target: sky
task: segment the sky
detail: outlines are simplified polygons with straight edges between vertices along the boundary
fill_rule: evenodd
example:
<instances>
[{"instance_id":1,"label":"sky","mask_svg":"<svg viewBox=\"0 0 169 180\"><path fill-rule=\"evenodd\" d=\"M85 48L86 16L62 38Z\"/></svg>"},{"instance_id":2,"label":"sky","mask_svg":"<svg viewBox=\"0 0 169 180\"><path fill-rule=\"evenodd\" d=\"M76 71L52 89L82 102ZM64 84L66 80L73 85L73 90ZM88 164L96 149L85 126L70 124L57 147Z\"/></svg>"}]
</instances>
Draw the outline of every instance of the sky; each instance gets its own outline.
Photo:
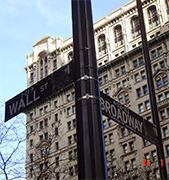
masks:
<instances>
[{"instance_id":1,"label":"sky","mask_svg":"<svg viewBox=\"0 0 169 180\"><path fill-rule=\"evenodd\" d=\"M23 68L27 66L27 61L26 56L33 51L32 45L40 39L45 36L50 34L55 38L60 35L64 40L72 35L71 3L71 0L0 0L0 63L0 113L4 113L4 108L5 102L21 92L26 89L27 81L26 73ZM91 0L92 4L93 22L101 18L129 1L130 0Z\"/></svg>"}]
</instances>

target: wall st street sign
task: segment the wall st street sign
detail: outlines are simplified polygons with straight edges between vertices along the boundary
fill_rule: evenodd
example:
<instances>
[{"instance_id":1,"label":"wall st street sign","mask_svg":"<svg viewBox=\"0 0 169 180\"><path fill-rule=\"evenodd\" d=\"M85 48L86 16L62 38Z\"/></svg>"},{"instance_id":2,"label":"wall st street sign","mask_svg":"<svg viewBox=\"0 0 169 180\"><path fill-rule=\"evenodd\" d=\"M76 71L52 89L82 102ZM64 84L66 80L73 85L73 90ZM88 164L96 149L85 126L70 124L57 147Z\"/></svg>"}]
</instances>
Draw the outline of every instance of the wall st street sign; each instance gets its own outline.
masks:
<instances>
[{"instance_id":1,"label":"wall st street sign","mask_svg":"<svg viewBox=\"0 0 169 180\"><path fill-rule=\"evenodd\" d=\"M120 124L130 130L137 134L143 138L146 139L154 144L158 145L158 141L156 129L156 126L146 120L128 108L123 105L112 98L108 96L102 92L100 92L101 96L101 104L102 114L110 118L116 122Z\"/></svg>"},{"instance_id":2,"label":"wall st street sign","mask_svg":"<svg viewBox=\"0 0 169 180\"><path fill-rule=\"evenodd\" d=\"M64 66L58 70L49 75L45 78L28 88L9 100L5 103L5 122L22 112L23 112L33 105L34 105L44 100L44 99L49 97L53 94L60 90L64 87L72 83L73 81L73 71L72 73L73 67L73 62L71 61L70 63Z\"/></svg>"}]
</instances>

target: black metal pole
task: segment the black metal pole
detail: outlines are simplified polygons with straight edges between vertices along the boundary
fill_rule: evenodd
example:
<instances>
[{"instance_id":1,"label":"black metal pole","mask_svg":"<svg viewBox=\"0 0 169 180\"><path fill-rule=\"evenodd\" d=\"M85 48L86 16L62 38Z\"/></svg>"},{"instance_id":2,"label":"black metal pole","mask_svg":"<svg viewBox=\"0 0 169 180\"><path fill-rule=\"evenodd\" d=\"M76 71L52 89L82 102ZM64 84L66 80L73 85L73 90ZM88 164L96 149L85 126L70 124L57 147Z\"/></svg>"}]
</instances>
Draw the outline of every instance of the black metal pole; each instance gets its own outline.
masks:
<instances>
[{"instance_id":1,"label":"black metal pole","mask_svg":"<svg viewBox=\"0 0 169 180\"><path fill-rule=\"evenodd\" d=\"M158 111L156 98L154 85L152 72L150 58L149 53L149 49L147 41L146 33L145 29L143 13L141 0L137 0L138 15L140 24L141 33L143 50L144 55L146 72L149 91L149 96L151 108L152 117L153 121L157 128L157 134L159 141L159 145L157 146L158 162L160 171L161 179L168 179L166 165L164 152L163 145L163 141L161 133L161 129L159 117ZM161 160L163 160L163 167L161 164Z\"/></svg>"},{"instance_id":2,"label":"black metal pole","mask_svg":"<svg viewBox=\"0 0 169 180\"><path fill-rule=\"evenodd\" d=\"M96 60L94 38L93 24L92 17L91 4L90 0L72 0L72 10L73 32L74 55L75 71L75 86L76 108L77 132L78 165L78 179L107 179L107 171L105 157L104 141L103 136L102 121L102 117L100 99L100 95L98 79L97 63Z\"/></svg>"}]
</instances>

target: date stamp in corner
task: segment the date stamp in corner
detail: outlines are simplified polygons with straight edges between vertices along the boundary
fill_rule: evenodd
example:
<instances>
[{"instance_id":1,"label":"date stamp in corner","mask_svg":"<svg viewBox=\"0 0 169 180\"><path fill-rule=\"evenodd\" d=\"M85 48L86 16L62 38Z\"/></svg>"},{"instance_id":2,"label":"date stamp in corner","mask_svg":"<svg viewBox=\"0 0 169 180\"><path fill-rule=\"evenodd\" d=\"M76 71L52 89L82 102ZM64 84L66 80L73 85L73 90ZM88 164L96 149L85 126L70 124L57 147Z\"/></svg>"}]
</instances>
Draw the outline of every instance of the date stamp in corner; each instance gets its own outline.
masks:
<instances>
[{"instance_id":1,"label":"date stamp in corner","mask_svg":"<svg viewBox=\"0 0 169 180\"><path fill-rule=\"evenodd\" d=\"M151 163L150 159L143 159L143 166L150 166L151 164ZM161 163L161 166L163 166L163 159L160 159Z\"/></svg>"}]
</instances>

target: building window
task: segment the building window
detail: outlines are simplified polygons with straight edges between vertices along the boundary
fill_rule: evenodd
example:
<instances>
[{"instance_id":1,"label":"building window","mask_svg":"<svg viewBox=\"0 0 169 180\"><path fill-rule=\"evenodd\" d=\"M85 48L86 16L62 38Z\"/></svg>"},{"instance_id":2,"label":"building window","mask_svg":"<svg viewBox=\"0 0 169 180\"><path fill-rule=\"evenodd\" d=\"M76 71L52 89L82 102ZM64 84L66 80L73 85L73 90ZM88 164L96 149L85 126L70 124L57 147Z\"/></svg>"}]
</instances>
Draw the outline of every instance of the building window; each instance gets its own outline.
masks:
<instances>
[{"instance_id":1,"label":"building window","mask_svg":"<svg viewBox=\"0 0 169 180\"><path fill-rule=\"evenodd\" d=\"M104 142L106 146L108 144L107 137L108 136L104 136Z\"/></svg>"},{"instance_id":2,"label":"building window","mask_svg":"<svg viewBox=\"0 0 169 180\"><path fill-rule=\"evenodd\" d=\"M168 137L169 136L168 132L168 128L166 127L164 127L163 130L164 137Z\"/></svg>"},{"instance_id":3,"label":"building window","mask_svg":"<svg viewBox=\"0 0 169 180\"><path fill-rule=\"evenodd\" d=\"M45 75L48 75L48 66L45 66Z\"/></svg>"},{"instance_id":4,"label":"building window","mask_svg":"<svg viewBox=\"0 0 169 180\"><path fill-rule=\"evenodd\" d=\"M73 142L72 141L72 136L70 136L69 135L68 140L70 146Z\"/></svg>"},{"instance_id":5,"label":"building window","mask_svg":"<svg viewBox=\"0 0 169 180\"><path fill-rule=\"evenodd\" d=\"M56 142L56 150L60 149L59 148L59 142Z\"/></svg>"},{"instance_id":6,"label":"building window","mask_svg":"<svg viewBox=\"0 0 169 180\"><path fill-rule=\"evenodd\" d=\"M126 73L125 66L123 66L122 68L121 66L121 70L122 74L125 74Z\"/></svg>"},{"instance_id":7,"label":"building window","mask_svg":"<svg viewBox=\"0 0 169 180\"><path fill-rule=\"evenodd\" d=\"M165 112L163 109L162 111L160 111L161 118L163 121L166 117Z\"/></svg>"},{"instance_id":8,"label":"building window","mask_svg":"<svg viewBox=\"0 0 169 180\"><path fill-rule=\"evenodd\" d=\"M72 61L73 57L73 53L72 52L68 54L68 62Z\"/></svg>"},{"instance_id":9,"label":"building window","mask_svg":"<svg viewBox=\"0 0 169 180\"><path fill-rule=\"evenodd\" d=\"M30 126L30 133L33 134L33 126Z\"/></svg>"},{"instance_id":10,"label":"building window","mask_svg":"<svg viewBox=\"0 0 169 180\"><path fill-rule=\"evenodd\" d=\"M129 144L131 152L132 151L134 151L134 144L132 140Z\"/></svg>"},{"instance_id":11,"label":"building window","mask_svg":"<svg viewBox=\"0 0 169 180\"><path fill-rule=\"evenodd\" d=\"M130 165L128 160L126 163L125 161L125 170L128 171L130 170Z\"/></svg>"},{"instance_id":12,"label":"building window","mask_svg":"<svg viewBox=\"0 0 169 180\"><path fill-rule=\"evenodd\" d=\"M138 72L136 75L135 73L135 78L136 82L139 82L140 80Z\"/></svg>"},{"instance_id":13,"label":"building window","mask_svg":"<svg viewBox=\"0 0 169 180\"><path fill-rule=\"evenodd\" d=\"M73 90L72 94L72 98L74 101L75 97L75 92Z\"/></svg>"},{"instance_id":14,"label":"building window","mask_svg":"<svg viewBox=\"0 0 169 180\"><path fill-rule=\"evenodd\" d=\"M59 157L56 157L56 167L59 166Z\"/></svg>"},{"instance_id":15,"label":"building window","mask_svg":"<svg viewBox=\"0 0 169 180\"><path fill-rule=\"evenodd\" d=\"M45 139L48 140L48 132L46 132L45 135Z\"/></svg>"},{"instance_id":16,"label":"building window","mask_svg":"<svg viewBox=\"0 0 169 180\"><path fill-rule=\"evenodd\" d=\"M76 119L74 119L73 122L73 127L76 128Z\"/></svg>"},{"instance_id":17,"label":"building window","mask_svg":"<svg viewBox=\"0 0 169 180\"><path fill-rule=\"evenodd\" d=\"M43 121L41 121L40 124L40 129L43 129Z\"/></svg>"},{"instance_id":18,"label":"building window","mask_svg":"<svg viewBox=\"0 0 169 180\"><path fill-rule=\"evenodd\" d=\"M169 157L169 145L166 145L166 152Z\"/></svg>"},{"instance_id":19,"label":"building window","mask_svg":"<svg viewBox=\"0 0 169 180\"><path fill-rule=\"evenodd\" d=\"M103 129L106 129L106 121L104 119L103 124Z\"/></svg>"},{"instance_id":20,"label":"building window","mask_svg":"<svg viewBox=\"0 0 169 180\"><path fill-rule=\"evenodd\" d=\"M165 86L168 82L167 76L165 76L164 78L163 76L163 82Z\"/></svg>"},{"instance_id":21,"label":"building window","mask_svg":"<svg viewBox=\"0 0 169 180\"><path fill-rule=\"evenodd\" d=\"M109 142L112 143L113 143L113 133L110 133L109 136Z\"/></svg>"},{"instance_id":22,"label":"building window","mask_svg":"<svg viewBox=\"0 0 169 180\"><path fill-rule=\"evenodd\" d=\"M75 105L73 105L72 108L72 112L74 115L75 111Z\"/></svg>"},{"instance_id":23,"label":"building window","mask_svg":"<svg viewBox=\"0 0 169 180\"><path fill-rule=\"evenodd\" d=\"M162 55L163 53L162 47L158 47L160 48L157 48L158 56ZM163 62L164 62L164 61L163 60ZM164 68L164 67L163 66L163 68Z\"/></svg>"},{"instance_id":24,"label":"building window","mask_svg":"<svg viewBox=\"0 0 169 180\"><path fill-rule=\"evenodd\" d=\"M105 40L105 35L101 35L98 39L98 47L99 57L107 53L106 41Z\"/></svg>"},{"instance_id":25,"label":"building window","mask_svg":"<svg viewBox=\"0 0 169 180\"><path fill-rule=\"evenodd\" d=\"M160 63L160 67L162 68L166 68L165 67L164 61L161 61Z\"/></svg>"},{"instance_id":26,"label":"building window","mask_svg":"<svg viewBox=\"0 0 169 180\"><path fill-rule=\"evenodd\" d=\"M74 134L74 142L77 142L77 134Z\"/></svg>"},{"instance_id":27,"label":"building window","mask_svg":"<svg viewBox=\"0 0 169 180\"><path fill-rule=\"evenodd\" d=\"M122 137L126 136L126 129L125 128L121 128L121 133Z\"/></svg>"},{"instance_id":28,"label":"building window","mask_svg":"<svg viewBox=\"0 0 169 180\"><path fill-rule=\"evenodd\" d=\"M30 177L33 177L33 168L31 168L30 171Z\"/></svg>"},{"instance_id":29,"label":"building window","mask_svg":"<svg viewBox=\"0 0 169 180\"><path fill-rule=\"evenodd\" d=\"M57 109L58 105L58 103L57 99L54 103L54 104Z\"/></svg>"},{"instance_id":30,"label":"building window","mask_svg":"<svg viewBox=\"0 0 169 180\"><path fill-rule=\"evenodd\" d=\"M69 108L71 107L67 108L67 116L70 116L71 114L71 108Z\"/></svg>"},{"instance_id":31,"label":"building window","mask_svg":"<svg viewBox=\"0 0 169 180\"><path fill-rule=\"evenodd\" d=\"M73 158L73 152L71 151L67 153L69 154L69 160L72 160Z\"/></svg>"},{"instance_id":32,"label":"building window","mask_svg":"<svg viewBox=\"0 0 169 180\"><path fill-rule=\"evenodd\" d=\"M149 8L148 12L148 16L150 29L154 28L154 27L159 25L158 15L156 9L156 8L157 7L153 6Z\"/></svg>"},{"instance_id":33,"label":"building window","mask_svg":"<svg viewBox=\"0 0 169 180\"><path fill-rule=\"evenodd\" d=\"M31 113L30 116L30 120L33 120L33 113Z\"/></svg>"},{"instance_id":34,"label":"building window","mask_svg":"<svg viewBox=\"0 0 169 180\"><path fill-rule=\"evenodd\" d=\"M40 164L40 171L43 171L43 164Z\"/></svg>"},{"instance_id":35,"label":"building window","mask_svg":"<svg viewBox=\"0 0 169 180\"><path fill-rule=\"evenodd\" d=\"M48 119L46 117L45 122L45 127L49 126L48 125Z\"/></svg>"},{"instance_id":36,"label":"building window","mask_svg":"<svg viewBox=\"0 0 169 180\"><path fill-rule=\"evenodd\" d=\"M109 89L107 89L109 88L105 89L105 92L108 97L109 95Z\"/></svg>"},{"instance_id":37,"label":"building window","mask_svg":"<svg viewBox=\"0 0 169 180\"><path fill-rule=\"evenodd\" d=\"M145 155L144 153L145 159L150 159L150 155L151 154L147 153Z\"/></svg>"},{"instance_id":38,"label":"building window","mask_svg":"<svg viewBox=\"0 0 169 180\"><path fill-rule=\"evenodd\" d=\"M125 103L127 104L129 101L129 95L127 93L125 96Z\"/></svg>"},{"instance_id":39,"label":"building window","mask_svg":"<svg viewBox=\"0 0 169 180\"><path fill-rule=\"evenodd\" d=\"M58 119L58 114L55 114L55 120L57 123Z\"/></svg>"},{"instance_id":40,"label":"building window","mask_svg":"<svg viewBox=\"0 0 169 180\"><path fill-rule=\"evenodd\" d=\"M41 157L44 157L44 149L42 149L41 152Z\"/></svg>"},{"instance_id":41,"label":"building window","mask_svg":"<svg viewBox=\"0 0 169 180\"><path fill-rule=\"evenodd\" d=\"M70 94L68 94L67 97L67 102L70 102L71 98L70 99Z\"/></svg>"},{"instance_id":42,"label":"building window","mask_svg":"<svg viewBox=\"0 0 169 180\"><path fill-rule=\"evenodd\" d=\"M117 84L117 88L118 90L121 86L120 82L118 83Z\"/></svg>"},{"instance_id":43,"label":"building window","mask_svg":"<svg viewBox=\"0 0 169 180\"><path fill-rule=\"evenodd\" d=\"M169 91L165 92L165 97L168 98L169 98Z\"/></svg>"},{"instance_id":44,"label":"building window","mask_svg":"<svg viewBox=\"0 0 169 180\"><path fill-rule=\"evenodd\" d=\"M78 165L75 165L75 174L78 174Z\"/></svg>"},{"instance_id":45,"label":"building window","mask_svg":"<svg viewBox=\"0 0 169 180\"><path fill-rule=\"evenodd\" d=\"M144 87L143 85L143 90L144 94L147 94L148 92L147 85L145 85Z\"/></svg>"},{"instance_id":46,"label":"building window","mask_svg":"<svg viewBox=\"0 0 169 180\"><path fill-rule=\"evenodd\" d=\"M138 88L137 91L137 96L140 97L142 96L141 92L141 88Z\"/></svg>"},{"instance_id":47,"label":"building window","mask_svg":"<svg viewBox=\"0 0 169 180\"><path fill-rule=\"evenodd\" d=\"M148 141L145 139L143 139L143 143L145 147L148 146Z\"/></svg>"},{"instance_id":48,"label":"building window","mask_svg":"<svg viewBox=\"0 0 169 180\"><path fill-rule=\"evenodd\" d=\"M113 124L112 125L112 120L110 119L108 119L109 124L110 128Z\"/></svg>"},{"instance_id":49,"label":"building window","mask_svg":"<svg viewBox=\"0 0 169 180\"><path fill-rule=\"evenodd\" d=\"M160 179L160 176L159 169L154 169L155 178L158 179Z\"/></svg>"},{"instance_id":50,"label":"building window","mask_svg":"<svg viewBox=\"0 0 169 180\"><path fill-rule=\"evenodd\" d=\"M30 147L33 148L33 140L30 140Z\"/></svg>"},{"instance_id":51,"label":"building window","mask_svg":"<svg viewBox=\"0 0 169 180\"><path fill-rule=\"evenodd\" d=\"M42 117L43 113L43 108L41 108L40 110L40 114Z\"/></svg>"},{"instance_id":52,"label":"building window","mask_svg":"<svg viewBox=\"0 0 169 180\"><path fill-rule=\"evenodd\" d=\"M134 68L137 68L138 67L137 60L134 60L133 63Z\"/></svg>"},{"instance_id":53,"label":"building window","mask_svg":"<svg viewBox=\"0 0 169 180\"><path fill-rule=\"evenodd\" d=\"M142 79L145 79L146 77L144 69L142 72L141 70L141 75Z\"/></svg>"},{"instance_id":54,"label":"building window","mask_svg":"<svg viewBox=\"0 0 169 180\"><path fill-rule=\"evenodd\" d=\"M70 121L66 124L68 124L68 130L71 130L71 121Z\"/></svg>"},{"instance_id":55,"label":"building window","mask_svg":"<svg viewBox=\"0 0 169 180\"><path fill-rule=\"evenodd\" d=\"M123 86L125 89L127 86L127 81L125 79L123 82L122 80Z\"/></svg>"},{"instance_id":56,"label":"building window","mask_svg":"<svg viewBox=\"0 0 169 180\"><path fill-rule=\"evenodd\" d=\"M125 154L128 152L127 144L124 144L123 146L123 150Z\"/></svg>"},{"instance_id":57,"label":"building window","mask_svg":"<svg viewBox=\"0 0 169 180\"><path fill-rule=\"evenodd\" d=\"M34 81L34 73L32 71L30 80L33 81Z\"/></svg>"},{"instance_id":58,"label":"building window","mask_svg":"<svg viewBox=\"0 0 169 180\"><path fill-rule=\"evenodd\" d=\"M56 174L56 180L60 180L60 175L58 171Z\"/></svg>"},{"instance_id":59,"label":"building window","mask_svg":"<svg viewBox=\"0 0 169 180\"><path fill-rule=\"evenodd\" d=\"M157 154L155 150L151 152L152 156L152 160L155 161L157 160Z\"/></svg>"},{"instance_id":60,"label":"building window","mask_svg":"<svg viewBox=\"0 0 169 180\"><path fill-rule=\"evenodd\" d=\"M143 65L144 64L144 60L143 57L140 57L139 60L140 65Z\"/></svg>"},{"instance_id":61,"label":"building window","mask_svg":"<svg viewBox=\"0 0 169 180\"><path fill-rule=\"evenodd\" d=\"M147 121L151 123L152 123L152 120L150 115L148 118L147 116Z\"/></svg>"},{"instance_id":62,"label":"building window","mask_svg":"<svg viewBox=\"0 0 169 180\"><path fill-rule=\"evenodd\" d=\"M123 103L123 97L119 97L119 101L122 105Z\"/></svg>"},{"instance_id":63,"label":"building window","mask_svg":"<svg viewBox=\"0 0 169 180\"><path fill-rule=\"evenodd\" d=\"M45 106L45 113L49 112L48 111L48 106Z\"/></svg>"},{"instance_id":64,"label":"building window","mask_svg":"<svg viewBox=\"0 0 169 180\"><path fill-rule=\"evenodd\" d=\"M142 103L138 105L139 107L139 111L140 113L144 112L144 108Z\"/></svg>"},{"instance_id":65,"label":"building window","mask_svg":"<svg viewBox=\"0 0 169 180\"><path fill-rule=\"evenodd\" d=\"M69 167L69 175L72 176L73 176L73 167Z\"/></svg>"},{"instance_id":66,"label":"building window","mask_svg":"<svg viewBox=\"0 0 169 180\"><path fill-rule=\"evenodd\" d=\"M158 97L159 101L163 101L163 94L160 94Z\"/></svg>"},{"instance_id":67,"label":"building window","mask_svg":"<svg viewBox=\"0 0 169 180\"><path fill-rule=\"evenodd\" d=\"M133 19L132 17L131 24L131 29L132 37L133 39L137 37L141 34L139 21L138 17L134 17Z\"/></svg>"},{"instance_id":68,"label":"building window","mask_svg":"<svg viewBox=\"0 0 169 180\"><path fill-rule=\"evenodd\" d=\"M116 71L115 69L116 75L116 77L119 77L120 76L120 72L118 68Z\"/></svg>"},{"instance_id":69,"label":"building window","mask_svg":"<svg viewBox=\"0 0 169 180\"><path fill-rule=\"evenodd\" d=\"M110 150L111 161L112 160L116 159L115 158L115 150L114 149Z\"/></svg>"},{"instance_id":70,"label":"building window","mask_svg":"<svg viewBox=\"0 0 169 180\"><path fill-rule=\"evenodd\" d=\"M108 75L105 75L104 78L104 83L108 82Z\"/></svg>"},{"instance_id":71,"label":"building window","mask_svg":"<svg viewBox=\"0 0 169 180\"><path fill-rule=\"evenodd\" d=\"M59 135L58 128L59 127L55 128L55 134L56 136Z\"/></svg>"},{"instance_id":72,"label":"building window","mask_svg":"<svg viewBox=\"0 0 169 180\"><path fill-rule=\"evenodd\" d=\"M150 105L149 101L146 101L145 104L145 106L147 110L150 109Z\"/></svg>"},{"instance_id":73,"label":"building window","mask_svg":"<svg viewBox=\"0 0 169 180\"><path fill-rule=\"evenodd\" d=\"M40 135L40 141L43 140L43 135Z\"/></svg>"},{"instance_id":74,"label":"building window","mask_svg":"<svg viewBox=\"0 0 169 180\"><path fill-rule=\"evenodd\" d=\"M33 162L33 154L30 154L30 161Z\"/></svg>"},{"instance_id":75,"label":"building window","mask_svg":"<svg viewBox=\"0 0 169 180\"><path fill-rule=\"evenodd\" d=\"M123 38L122 29L120 25L119 25L114 29L115 41L115 46L118 47L122 45L123 45L124 41L123 43Z\"/></svg>"},{"instance_id":76,"label":"building window","mask_svg":"<svg viewBox=\"0 0 169 180\"><path fill-rule=\"evenodd\" d=\"M99 78L99 84L101 87L102 83L103 85L102 78Z\"/></svg>"},{"instance_id":77,"label":"building window","mask_svg":"<svg viewBox=\"0 0 169 180\"><path fill-rule=\"evenodd\" d=\"M152 51L151 52L151 56L153 59L156 58L156 51L154 50ZM155 70L156 70L156 69L155 68Z\"/></svg>"},{"instance_id":78,"label":"building window","mask_svg":"<svg viewBox=\"0 0 169 180\"><path fill-rule=\"evenodd\" d=\"M53 62L53 67L56 68L57 68L57 62L56 58Z\"/></svg>"},{"instance_id":79,"label":"building window","mask_svg":"<svg viewBox=\"0 0 169 180\"><path fill-rule=\"evenodd\" d=\"M42 79L43 77L43 68L41 68L40 73Z\"/></svg>"},{"instance_id":80,"label":"building window","mask_svg":"<svg viewBox=\"0 0 169 180\"><path fill-rule=\"evenodd\" d=\"M132 169L134 169L138 166L136 166L136 162L135 158L131 160L132 165Z\"/></svg>"},{"instance_id":81,"label":"building window","mask_svg":"<svg viewBox=\"0 0 169 180\"><path fill-rule=\"evenodd\" d=\"M156 80L157 86L158 88L162 86L161 79L157 79L159 80Z\"/></svg>"}]
</instances>

